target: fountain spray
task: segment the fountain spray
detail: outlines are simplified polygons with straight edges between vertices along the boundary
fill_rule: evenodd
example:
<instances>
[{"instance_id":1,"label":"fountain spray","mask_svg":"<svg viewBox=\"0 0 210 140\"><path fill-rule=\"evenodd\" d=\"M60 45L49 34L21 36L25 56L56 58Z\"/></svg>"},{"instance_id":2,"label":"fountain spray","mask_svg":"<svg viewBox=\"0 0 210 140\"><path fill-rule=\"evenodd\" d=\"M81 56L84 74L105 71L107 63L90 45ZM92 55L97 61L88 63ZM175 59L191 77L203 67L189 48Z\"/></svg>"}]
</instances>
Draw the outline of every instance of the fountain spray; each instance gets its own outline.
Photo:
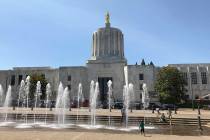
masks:
<instances>
[{"instance_id":1,"label":"fountain spray","mask_svg":"<svg viewBox=\"0 0 210 140\"><path fill-rule=\"evenodd\" d=\"M111 113L111 103L112 89L112 82L110 79L107 84L108 86L108 98L109 106L109 110ZM109 115L109 126L111 126L111 114L110 112Z\"/></svg>"},{"instance_id":2,"label":"fountain spray","mask_svg":"<svg viewBox=\"0 0 210 140\"><path fill-rule=\"evenodd\" d=\"M8 109L11 103L11 97L12 99L11 92L11 87L9 84L8 89L6 95L5 101L3 107L4 107L5 115L5 122L7 122L7 121L8 117L7 119L8 113Z\"/></svg>"},{"instance_id":3,"label":"fountain spray","mask_svg":"<svg viewBox=\"0 0 210 140\"><path fill-rule=\"evenodd\" d=\"M80 100L81 100L83 96L82 91L82 85L80 82L78 88L77 102L77 124L78 122L78 118L80 106Z\"/></svg>"},{"instance_id":4,"label":"fountain spray","mask_svg":"<svg viewBox=\"0 0 210 140\"><path fill-rule=\"evenodd\" d=\"M49 99L52 94L51 87L50 83L49 82L46 86L46 99L45 112L45 125L47 122L47 108L49 103Z\"/></svg>"},{"instance_id":5,"label":"fountain spray","mask_svg":"<svg viewBox=\"0 0 210 140\"><path fill-rule=\"evenodd\" d=\"M36 113L37 103L40 98L41 94L42 96L41 89L41 83L39 80L36 85L36 91L34 95L35 99L34 110L35 108L34 113L34 125L36 122Z\"/></svg>"}]
</instances>

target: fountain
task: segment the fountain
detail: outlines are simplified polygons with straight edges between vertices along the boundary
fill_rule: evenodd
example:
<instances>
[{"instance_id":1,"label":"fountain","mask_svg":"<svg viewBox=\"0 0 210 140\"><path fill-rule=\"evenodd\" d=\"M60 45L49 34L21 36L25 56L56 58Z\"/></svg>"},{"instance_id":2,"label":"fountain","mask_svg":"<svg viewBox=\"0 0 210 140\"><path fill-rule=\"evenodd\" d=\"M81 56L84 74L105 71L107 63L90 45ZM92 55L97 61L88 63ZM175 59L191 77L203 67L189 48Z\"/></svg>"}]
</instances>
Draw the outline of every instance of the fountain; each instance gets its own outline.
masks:
<instances>
[{"instance_id":1,"label":"fountain","mask_svg":"<svg viewBox=\"0 0 210 140\"><path fill-rule=\"evenodd\" d=\"M19 90L18 101L18 105L20 108L20 101L23 100L22 104L22 108L23 106L25 111L21 113L23 114L21 115L24 115L24 121L26 121L22 124L17 124L15 128L32 128L32 126L33 124L28 123L28 115L29 109L28 111L29 107L29 101L30 85L30 76L27 76L25 81L25 83L23 79L21 82L21 84ZM17 119L17 115L19 111L19 108L16 113L16 117ZM17 123L17 120L16 121Z\"/></svg>"},{"instance_id":2,"label":"fountain","mask_svg":"<svg viewBox=\"0 0 210 140\"><path fill-rule=\"evenodd\" d=\"M97 103L97 99L99 92L99 84L97 81L96 83L92 80L90 84L90 89L89 104L90 120L88 125L84 124L78 125L78 126L88 129L95 129L104 128L104 126L102 125L96 125L96 111Z\"/></svg>"},{"instance_id":3,"label":"fountain","mask_svg":"<svg viewBox=\"0 0 210 140\"><path fill-rule=\"evenodd\" d=\"M70 105L70 103L69 90L67 86L64 90L62 83L60 82L59 86L58 91L56 102L56 109L57 119L57 123L59 126L60 127L62 126L63 127L65 123L66 119L65 120L66 115L66 111Z\"/></svg>"},{"instance_id":4,"label":"fountain","mask_svg":"<svg viewBox=\"0 0 210 140\"><path fill-rule=\"evenodd\" d=\"M47 122L47 109L49 102L49 98L50 98L52 94L51 87L50 83L49 82L46 86L46 99L45 112L45 125Z\"/></svg>"},{"instance_id":5,"label":"fountain","mask_svg":"<svg viewBox=\"0 0 210 140\"><path fill-rule=\"evenodd\" d=\"M130 101L128 89L128 86L126 85L124 85L123 92L123 102L124 100L123 105L123 115L125 112L125 116L122 118L126 120L122 120L125 121L125 125L127 129L128 123L128 112Z\"/></svg>"},{"instance_id":6,"label":"fountain","mask_svg":"<svg viewBox=\"0 0 210 140\"><path fill-rule=\"evenodd\" d=\"M108 86L108 96L109 108L110 113L111 111L111 103L112 89L112 82L110 79L107 84ZM109 112L109 128L111 125L111 117Z\"/></svg>"},{"instance_id":7,"label":"fountain","mask_svg":"<svg viewBox=\"0 0 210 140\"><path fill-rule=\"evenodd\" d=\"M34 108L34 125L36 122L36 115L37 103L39 99L40 101L40 96L42 95L41 90L41 84L39 80L36 85L36 91L34 95L35 99Z\"/></svg>"},{"instance_id":8,"label":"fountain","mask_svg":"<svg viewBox=\"0 0 210 140\"><path fill-rule=\"evenodd\" d=\"M12 100L11 91L11 87L9 84L8 89L6 95L5 101L3 107L4 107L5 117L4 121L7 122L8 120L7 121L8 117L7 119L8 115L8 110L11 104L11 98Z\"/></svg>"},{"instance_id":9,"label":"fountain","mask_svg":"<svg viewBox=\"0 0 210 140\"><path fill-rule=\"evenodd\" d=\"M128 84L128 68L126 65L124 68L125 82L125 84L123 90L123 102L124 100L123 105L124 105L123 107L123 111L125 114L125 121L124 119L125 123L125 126L127 129L128 125L128 112L130 105L130 103L134 101L134 93L133 84L131 83Z\"/></svg>"},{"instance_id":10,"label":"fountain","mask_svg":"<svg viewBox=\"0 0 210 140\"><path fill-rule=\"evenodd\" d=\"M69 91L68 87L67 86L64 90L63 95L61 101L62 101L61 105L62 103L62 123L64 126L66 119L65 120L66 115L66 111L68 108L70 104Z\"/></svg>"},{"instance_id":11,"label":"fountain","mask_svg":"<svg viewBox=\"0 0 210 140\"><path fill-rule=\"evenodd\" d=\"M91 108L92 110L91 106L92 108L92 101L93 103L92 98L94 94L95 86L95 84L93 80L92 80L90 84L90 90L89 103L89 110L91 113Z\"/></svg>"},{"instance_id":12,"label":"fountain","mask_svg":"<svg viewBox=\"0 0 210 140\"><path fill-rule=\"evenodd\" d=\"M37 108L37 104L40 97L42 93L41 90L41 85L40 81L37 82L36 87L36 91L34 94L35 99L34 110L34 116L27 118L28 111L29 105L29 98L30 80L30 76L28 76L25 82L22 80L20 85L18 97L18 108L16 114L16 120L17 120L18 111L22 98L24 100L26 107L23 112L25 115L25 122L24 126L16 121L16 126L15 128L32 128L36 122L36 127L40 127L42 126L48 128L69 128L69 124L67 116L67 111L69 107L70 103L70 97L68 87L64 88L62 83L60 82L56 99L55 111L56 121L55 119L56 124L50 124L46 125L47 123L48 111L47 111L49 103L49 99L52 93L51 89L51 85L48 83L46 86L46 90L45 109L43 115L45 112L45 123L41 124L37 124L36 121L38 121ZM90 86L90 95L89 99L90 115L91 119L90 124L86 125L87 124L82 124L78 125L79 119L80 102L83 97L82 93L82 85L80 82L78 86L77 99L77 114L76 119L77 123L74 125L77 127L83 127L89 129L97 129L99 128L115 130L128 131L136 130L139 128L135 126L129 126L128 120L129 114L129 109L132 103L135 99L134 92L134 87L132 83L128 83L128 68L126 67L124 68L125 80L125 84L123 88L123 109L124 114L123 118L124 118L125 127L116 127L111 121L112 116L111 111L113 89L112 88L112 82L110 79L107 83L108 89L107 95L109 113L108 117L108 121L107 125L96 125L96 118L97 98L99 94L99 83L97 82L91 81ZM142 101L145 110L149 104L149 97L146 84L143 84ZM6 115L4 120L7 121L7 117L8 109L11 99L11 86L9 86L8 89L4 105ZM3 94L3 90L0 84L0 101L2 100ZM33 120L34 118L34 123L28 125L28 119ZM144 116L145 119L145 113Z\"/></svg>"},{"instance_id":13,"label":"fountain","mask_svg":"<svg viewBox=\"0 0 210 140\"><path fill-rule=\"evenodd\" d=\"M148 90L147 89L147 85L144 83L142 87L143 88L142 97L142 101L144 109L148 108L149 106L150 99L149 98Z\"/></svg>"},{"instance_id":14,"label":"fountain","mask_svg":"<svg viewBox=\"0 0 210 140\"><path fill-rule=\"evenodd\" d=\"M25 84L24 80L21 80L19 91L18 95L18 99L16 113L16 121L17 123L17 119L19 111L20 103L23 98L24 98L25 90Z\"/></svg>"},{"instance_id":15,"label":"fountain","mask_svg":"<svg viewBox=\"0 0 210 140\"><path fill-rule=\"evenodd\" d=\"M29 106L29 99L30 85L30 76L27 76L25 84L25 96L24 103L26 103L26 109L28 110ZM28 112L27 110L25 116L26 116L25 119L26 125L28 122L28 117L27 119L28 115Z\"/></svg>"},{"instance_id":16,"label":"fountain","mask_svg":"<svg viewBox=\"0 0 210 140\"><path fill-rule=\"evenodd\" d=\"M94 81L91 81L90 90L90 104L91 118L91 125L93 128L96 124L96 110L97 102L97 98L99 91L99 85L97 81L95 85Z\"/></svg>"},{"instance_id":17,"label":"fountain","mask_svg":"<svg viewBox=\"0 0 210 140\"><path fill-rule=\"evenodd\" d=\"M4 91L2 85L0 83L0 106L4 105L3 104L4 96Z\"/></svg>"},{"instance_id":18,"label":"fountain","mask_svg":"<svg viewBox=\"0 0 210 140\"><path fill-rule=\"evenodd\" d=\"M58 92L56 100L55 112L57 116L57 123L60 124L61 122L61 116L62 112L61 114L62 102L62 96L64 91L63 84L60 82L58 89Z\"/></svg>"},{"instance_id":19,"label":"fountain","mask_svg":"<svg viewBox=\"0 0 210 140\"><path fill-rule=\"evenodd\" d=\"M130 100L130 105L131 111L132 113L133 106L135 99L134 87L132 83L129 83L128 87L130 88L128 88L129 92Z\"/></svg>"},{"instance_id":20,"label":"fountain","mask_svg":"<svg viewBox=\"0 0 210 140\"><path fill-rule=\"evenodd\" d=\"M70 103L70 98L69 91L67 87L64 89L61 81L58 88L58 92L56 100L55 116L57 117L55 121L56 124L48 122L47 125L48 115L48 107L51 94L52 96L51 85L48 83L46 86L46 91L45 108L42 115L46 117L43 123L36 123L39 121L37 111L37 106L41 93L41 85L40 81L37 82L36 87L36 91L34 94L35 100L33 116L27 118L27 114L29 114L28 105L29 97L30 77L27 77L26 82L22 80L20 85L18 97L18 107L16 111L16 125L15 122L8 122L8 107L10 106L11 96L11 86L9 86L6 96L4 107L5 113L4 122L1 123L0 126L8 126L18 128L22 128L23 129L36 127L37 128L41 127L59 129L70 128L73 126L77 128L81 127L87 129L104 129L124 131L134 131L138 130L138 126L129 126L128 120L129 114L129 110L133 101L135 100L134 93L134 87L132 83L128 83L126 76L126 83L123 90L123 96L124 122L125 126L122 127L116 126L111 121L112 117L111 110L113 89L112 88L112 82L110 79L107 83L108 89L107 96L109 112L108 118L107 125L101 125L97 123L96 126L96 117L97 99L99 92L99 83L97 82L91 81L90 86L90 115L91 119L88 123L90 124L78 124L79 120L78 120L79 116L80 102L83 97L82 92L82 85L80 82L78 86L77 101L77 117L75 120L77 121L75 125L69 123L69 118L67 118L68 110ZM149 103L149 97L146 84L143 84L142 100L143 106L144 104L144 109L148 107ZM19 117L17 117L20 113L26 114L25 121L26 123L21 123L18 121ZM21 99L25 99L26 108L20 112ZM150 124L146 124L145 129L155 129L155 127L147 126ZM0 85L0 95L4 94L3 93L3 89ZM34 123L27 123L31 121L32 119ZM144 122L146 117L144 113ZM9 124L12 123L12 125Z\"/></svg>"},{"instance_id":21,"label":"fountain","mask_svg":"<svg viewBox=\"0 0 210 140\"><path fill-rule=\"evenodd\" d=\"M83 97L82 90L82 85L80 82L78 88L77 102L77 124L78 122L78 118L80 106L80 101Z\"/></svg>"},{"instance_id":22,"label":"fountain","mask_svg":"<svg viewBox=\"0 0 210 140\"><path fill-rule=\"evenodd\" d=\"M142 89L143 87L142 96L142 102L144 110L144 122L146 125L146 113L145 112L146 108L150 107L149 106L149 103L150 101L148 92L147 87L148 86L144 83L143 82Z\"/></svg>"},{"instance_id":23,"label":"fountain","mask_svg":"<svg viewBox=\"0 0 210 140\"><path fill-rule=\"evenodd\" d=\"M148 92L147 87L148 86L144 83L143 82L142 89L143 87L142 96L142 102L144 109L144 125L146 122L146 113L145 112L146 108L150 107L149 106L149 101L150 101Z\"/></svg>"}]
</instances>

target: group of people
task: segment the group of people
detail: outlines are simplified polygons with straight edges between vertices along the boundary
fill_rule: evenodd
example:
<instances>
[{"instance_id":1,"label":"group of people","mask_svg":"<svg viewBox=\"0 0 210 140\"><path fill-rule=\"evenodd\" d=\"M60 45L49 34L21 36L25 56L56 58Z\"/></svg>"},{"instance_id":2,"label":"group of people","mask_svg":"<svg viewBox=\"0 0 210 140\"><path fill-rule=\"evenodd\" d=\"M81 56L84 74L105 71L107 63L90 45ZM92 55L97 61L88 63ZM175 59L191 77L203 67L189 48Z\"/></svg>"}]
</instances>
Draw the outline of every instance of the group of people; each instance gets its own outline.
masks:
<instances>
[{"instance_id":1,"label":"group of people","mask_svg":"<svg viewBox=\"0 0 210 140\"><path fill-rule=\"evenodd\" d=\"M160 120L158 121L162 122L166 122L166 118L164 113L162 113L160 117Z\"/></svg>"},{"instance_id":2,"label":"group of people","mask_svg":"<svg viewBox=\"0 0 210 140\"><path fill-rule=\"evenodd\" d=\"M139 127L140 133L145 135L145 131L144 126L145 125L143 120L142 119L139 123ZM159 121L162 122L167 122L167 121L166 117L164 113L160 113L159 109L157 110L158 114L159 116L160 114L160 118ZM121 110L122 118L122 122L126 121L125 120L126 113L125 112L125 108L122 108ZM169 119L173 118L172 117L172 113L170 109L169 108L168 113Z\"/></svg>"},{"instance_id":3,"label":"group of people","mask_svg":"<svg viewBox=\"0 0 210 140\"><path fill-rule=\"evenodd\" d=\"M165 114L163 112L160 117L160 122L166 122L167 121L166 118ZM172 118L172 112L169 108L168 111L168 117L170 121Z\"/></svg>"}]
</instances>

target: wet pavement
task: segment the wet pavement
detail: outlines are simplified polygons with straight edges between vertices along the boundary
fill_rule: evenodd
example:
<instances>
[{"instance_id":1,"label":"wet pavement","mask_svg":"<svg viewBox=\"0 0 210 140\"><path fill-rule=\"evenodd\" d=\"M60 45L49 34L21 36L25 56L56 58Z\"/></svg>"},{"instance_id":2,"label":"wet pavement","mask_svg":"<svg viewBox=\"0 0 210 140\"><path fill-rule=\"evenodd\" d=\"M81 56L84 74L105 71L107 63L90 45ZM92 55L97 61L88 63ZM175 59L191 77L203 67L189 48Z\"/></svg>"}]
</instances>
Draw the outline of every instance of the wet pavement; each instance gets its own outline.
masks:
<instances>
[{"instance_id":1,"label":"wet pavement","mask_svg":"<svg viewBox=\"0 0 210 140\"><path fill-rule=\"evenodd\" d=\"M50 131L54 132L52 131L77 132L91 132L111 134L125 134L123 133L132 134L136 134L140 133L137 126L129 126L128 128L122 127L109 127L102 125L98 125L95 127L86 124L82 125L78 125L70 124L66 125L50 124L46 125L42 123L38 124L20 124L12 123L8 123L3 125L1 123L0 127L0 131ZM147 126L146 124L145 129L146 134L152 134L169 135L188 136L210 136L210 128L205 126L202 127L203 131L199 130L197 126L170 126L166 125L162 126Z\"/></svg>"}]
</instances>

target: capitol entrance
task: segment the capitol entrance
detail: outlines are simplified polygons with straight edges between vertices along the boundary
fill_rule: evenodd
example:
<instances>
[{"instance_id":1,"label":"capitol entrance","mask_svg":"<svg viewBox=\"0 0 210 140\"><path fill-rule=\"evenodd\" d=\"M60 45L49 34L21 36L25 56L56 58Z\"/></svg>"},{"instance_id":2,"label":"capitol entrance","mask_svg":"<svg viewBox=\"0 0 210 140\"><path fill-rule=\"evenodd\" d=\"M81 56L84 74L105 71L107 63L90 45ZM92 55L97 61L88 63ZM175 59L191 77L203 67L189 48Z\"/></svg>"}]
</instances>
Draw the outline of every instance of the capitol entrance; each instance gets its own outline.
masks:
<instances>
[{"instance_id":1,"label":"capitol entrance","mask_svg":"<svg viewBox=\"0 0 210 140\"><path fill-rule=\"evenodd\" d=\"M99 86L100 92L99 99L101 103L102 108L107 108L108 106L108 98L107 100L108 94L107 95L108 92L108 85L107 84L109 80L113 81L112 78L113 77L98 77Z\"/></svg>"}]
</instances>

